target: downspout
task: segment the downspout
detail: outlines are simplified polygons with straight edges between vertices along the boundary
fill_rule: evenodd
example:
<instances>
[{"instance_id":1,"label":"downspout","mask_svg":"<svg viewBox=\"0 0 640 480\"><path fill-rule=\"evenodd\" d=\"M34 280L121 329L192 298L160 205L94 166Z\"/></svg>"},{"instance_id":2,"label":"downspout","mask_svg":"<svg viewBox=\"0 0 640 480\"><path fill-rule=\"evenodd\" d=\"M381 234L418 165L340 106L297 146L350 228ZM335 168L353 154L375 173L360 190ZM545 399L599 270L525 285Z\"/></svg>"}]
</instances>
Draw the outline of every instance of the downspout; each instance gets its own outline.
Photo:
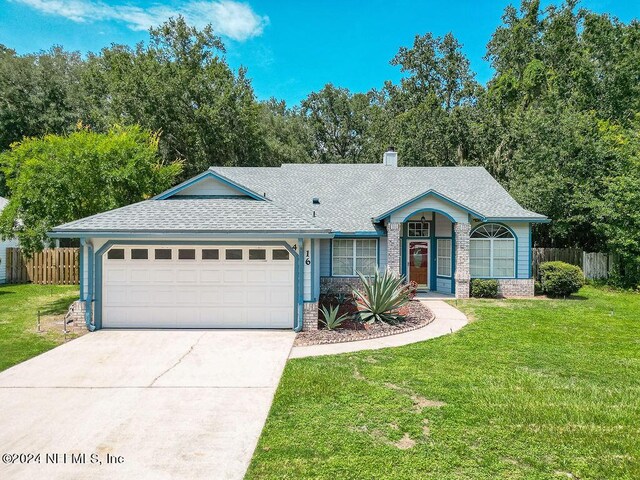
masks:
<instances>
[{"instance_id":1,"label":"downspout","mask_svg":"<svg viewBox=\"0 0 640 480\"><path fill-rule=\"evenodd\" d=\"M84 253L84 246L87 245L87 266L88 270L87 281L88 286L86 295L84 300L85 304L85 321L87 330L91 332L95 331L95 325L92 324L93 287L93 246L91 243L87 244L85 240L81 238L81 245L83 249L83 255ZM85 281L83 276L81 273L81 282Z\"/></svg>"},{"instance_id":2,"label":"downspout","mask_svg":"<svg viewBox=\"0 0 640 480\"><path fill-rule=\"evenodd\" d=\"M300 332L303 327L303 319L304 311L302 307L304 296L304 243L302 238L298 238L298 254L296 259L297 263L297 294L298 298L296 300L297 304L296 306L298 314L296 320L296 324L294 327L294 332Z\"/></svg>"}]
</instances>

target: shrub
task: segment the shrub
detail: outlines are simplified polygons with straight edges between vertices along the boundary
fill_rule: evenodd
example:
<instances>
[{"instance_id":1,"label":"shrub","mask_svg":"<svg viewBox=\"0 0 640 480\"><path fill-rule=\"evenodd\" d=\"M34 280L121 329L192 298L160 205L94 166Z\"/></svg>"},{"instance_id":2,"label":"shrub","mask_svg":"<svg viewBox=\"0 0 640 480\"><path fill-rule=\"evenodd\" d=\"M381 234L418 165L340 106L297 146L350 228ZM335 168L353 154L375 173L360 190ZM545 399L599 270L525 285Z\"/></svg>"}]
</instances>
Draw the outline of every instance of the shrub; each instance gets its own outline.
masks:
<instances>
[{"instance_id":1,"label":"shrub","mask_svg":"<svg viewBox=\"0 0 640 480\"><path fill-rule=\"evenodd\" d=\"M333 330L337 328L348 318L348 314L344 314L338 317L339 307L340 306L332 307L328 309L323 305L320 310L323 318L319 321L329 330Z\"/></svg>"},{"instance_id":2,"label":"shrub","mask_svg":"<svg viewBox=\"0 0 640 480\"><path fill-rule=\"evenodd\" d=\"M376 271L372 277L366 277L357 272L362 282L363 291L353 289L353 294L359 314L361 320L368 323L373 323L377 321L393 324L397 323L404 318L397 311L409 302L409 291L403 283L403 278L399 277L387 270L382 273Z\"/></svg>"},{"instance_id":3,"label":"shrub","mask_svg":"<svg viewBox=\"0 0 640 480\"><path fill-rule=\"evenodd\" d=\"M534 295L541 295L544 293L541 282L539 281L535 281L534 286Z\"/></svg>"},{"instance_id":4,"label":"shrub","mask_svg":"<svg viewBox=\"0 0 640 480\"><path fill-rule=\"evenodd\" d=\"M471 282L471 296L479 298L497 298L498 294L498 281L490 279L473 279Z\"/></svg>"},{"instance_id":5,"label":"shrub","mask_svg":"<svg viewBox=\"0 0 640 480\"><path fill-rule=\"evenodd\" d=\"M541 283L544 293L550 296L565 297L577 292L584 284L584 276L582 270L577 266L559 261L545 262L540 265L541 279Z\"/></svg>"}]
</instances>

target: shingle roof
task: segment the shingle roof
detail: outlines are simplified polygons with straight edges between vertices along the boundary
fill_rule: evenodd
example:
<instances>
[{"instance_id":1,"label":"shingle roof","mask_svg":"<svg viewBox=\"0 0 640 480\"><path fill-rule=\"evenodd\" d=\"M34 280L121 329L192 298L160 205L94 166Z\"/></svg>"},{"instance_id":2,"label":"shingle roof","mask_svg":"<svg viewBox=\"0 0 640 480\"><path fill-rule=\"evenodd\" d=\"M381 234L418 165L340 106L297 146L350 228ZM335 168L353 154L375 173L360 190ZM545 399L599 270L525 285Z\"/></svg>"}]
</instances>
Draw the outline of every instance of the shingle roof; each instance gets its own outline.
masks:
<instances>
[{"instance_id":1,"label":"shingle roof","mask_svg":"<svg viewBox=\"0 0 640 480\"><path fill-rule=\"evenodd\" d=\"M197 198L191 197L170 197L166 199L152 199L55 227L55 232L90 231L139 232L143 231L192 232L329 232L370 232L382 229L371 220L429 191L435 192L486 218L503 219L543 220L547 218L522 208L494 178L483 167L392 167L379 164L286 164L280 167L212 167L210 170L254 192L265 192L267 200L256 200L245 196ZM320 204L313 204L313 198L319 198Z\"/></svg>"},{"instance_id":2,"label":"shingle roof","mask_svg":"<svg viewBox=\"0 0 640 480\"><path fill-rule=\"evenodd\" d=\"M522 208L494 178L483 167L393 167L377 164L286 164L281 167L214 167L210 169L255 191L265 192L269 199L302 218L312 218L312 212L317 212L313 222L334 231L345 232L374 231L372 219L430 190L434 191L488 218L515 218L542 220L546 217ZM315 206L312 202L313 197L319 198L320 204Z\"/></svg>"},{"instance_id":3,"label":"shingle roof","mask_svg":"<svg viewBox=\"0 0 640 480\"><path fill-rule=\"evenodd\" d=\"M322 228L306 220L297 217L272 202L254 200L247 197L224 197L210 198L174 197L166 200L148 200L68 223L54 228L56 232L105 231L114 232L274 232L321 232Z\"/></svg>"}]
</instances>

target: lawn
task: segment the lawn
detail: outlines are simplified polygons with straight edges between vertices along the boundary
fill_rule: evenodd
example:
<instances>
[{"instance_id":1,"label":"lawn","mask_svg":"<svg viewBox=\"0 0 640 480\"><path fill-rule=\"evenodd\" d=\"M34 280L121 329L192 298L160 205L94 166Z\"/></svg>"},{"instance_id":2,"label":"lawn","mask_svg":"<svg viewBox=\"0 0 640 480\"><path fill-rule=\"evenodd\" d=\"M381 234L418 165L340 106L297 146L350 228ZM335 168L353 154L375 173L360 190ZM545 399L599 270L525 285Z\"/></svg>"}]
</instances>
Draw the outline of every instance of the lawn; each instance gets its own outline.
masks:
<instances>
[{"instance_id":1,"label":"lawn","mask_svg":"<svg viewBox=\"0 0 640 480\"><path fill-rule=\"evenodd\" d=\"M79 294L77 286L27 285L8 285L0 286L0 371L57 346L64 341L62 326L58 328L47 328L45 333L36 333L37 313L38 309L46 320L55 315L64 315L72 302L77 299Z\"/></svg>"},{"instance_id":2,"label":"lawn","mask_svg":"<svg viewBox=\"0 0 640 480\"><path fill-rule=\"evenodd\" d=\"M336 356L293 360L288 362L268 420L248 472L247 479L475 479L640 479L640 295L585 287L575 300L471 300L457 303L475 321L453 335L405 347Z\"/></svg>"}]
</instances>

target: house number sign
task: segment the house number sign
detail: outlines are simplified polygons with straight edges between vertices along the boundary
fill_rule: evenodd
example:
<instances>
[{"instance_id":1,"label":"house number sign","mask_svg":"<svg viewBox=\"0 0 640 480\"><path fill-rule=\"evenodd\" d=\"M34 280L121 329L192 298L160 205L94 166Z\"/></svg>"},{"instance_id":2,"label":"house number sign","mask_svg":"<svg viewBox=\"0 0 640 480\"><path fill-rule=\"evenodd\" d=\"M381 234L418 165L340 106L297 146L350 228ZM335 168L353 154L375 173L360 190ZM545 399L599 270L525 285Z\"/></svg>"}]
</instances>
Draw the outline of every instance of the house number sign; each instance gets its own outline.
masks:
<instances>
[{"instance_id":1,"label":"house number sign","mask_svg":"<svg viewBox=\"0 0 640 480\"><path fill-rule=\"evenodd\" d=\"M311 263L310 257L310 253L308 249L306 252L305 264L308 265L312 264Z\"/></svg>"}]
</instances>

